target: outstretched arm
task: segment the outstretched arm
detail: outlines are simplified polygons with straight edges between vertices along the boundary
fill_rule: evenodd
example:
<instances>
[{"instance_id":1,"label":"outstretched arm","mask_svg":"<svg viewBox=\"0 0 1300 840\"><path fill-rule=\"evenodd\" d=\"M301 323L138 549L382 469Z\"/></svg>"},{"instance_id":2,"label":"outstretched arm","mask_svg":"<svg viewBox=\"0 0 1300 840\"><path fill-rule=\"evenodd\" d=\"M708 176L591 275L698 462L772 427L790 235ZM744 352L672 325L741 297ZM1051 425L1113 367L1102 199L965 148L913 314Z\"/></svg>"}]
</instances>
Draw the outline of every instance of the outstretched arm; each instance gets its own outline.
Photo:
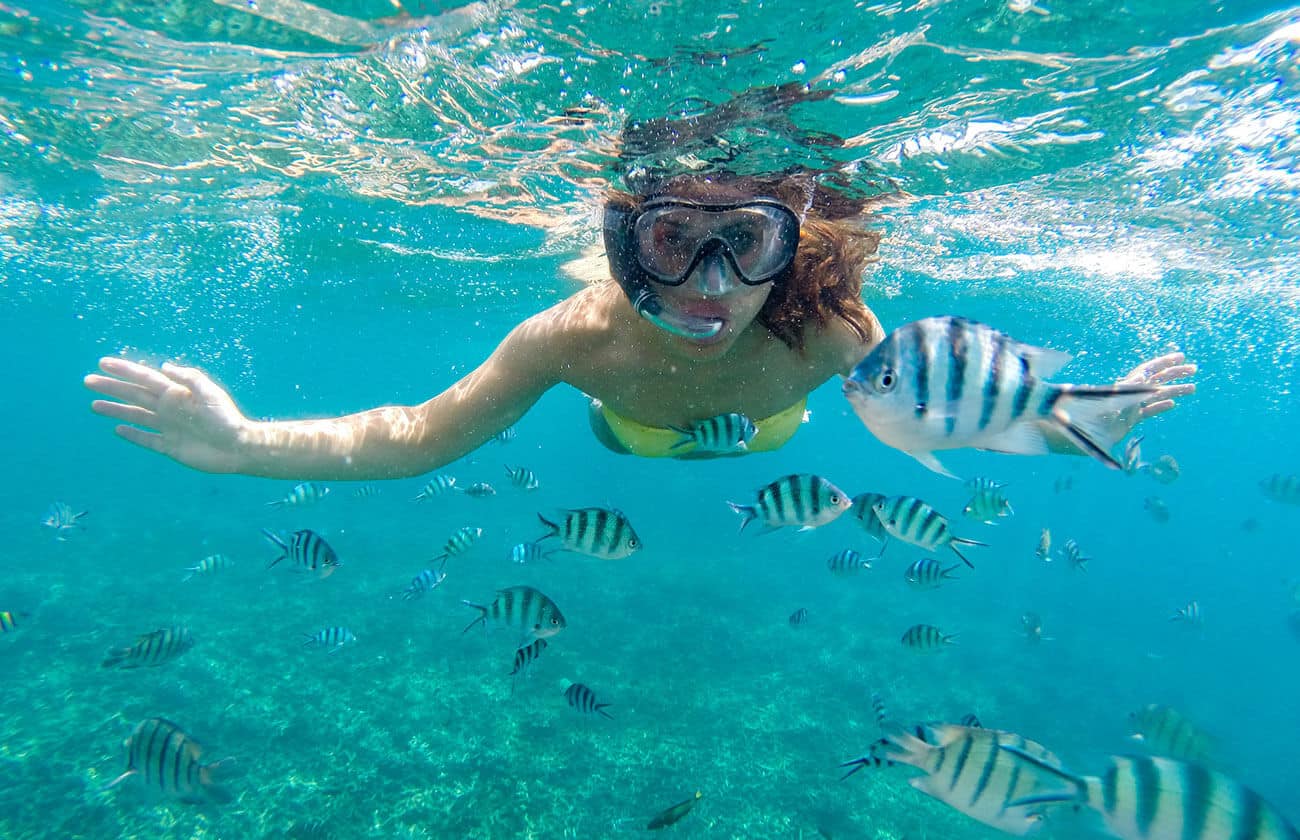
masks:
<instances>
[{"instance_id":1,"label":"outstretched arm","mask_svg":"<svg viewBox=\"0 0 1300 840\"><path fill-rule=\"evenodd\" d=\"M417 406L385 406L341 417L313 420L256 422L245 417L222 387L199 370L167 363L158 369L112 356L100 360L102 373L86 376L85 386L111 399L92 402L94 412L121 421L115 432L126 440L199 470L307 480L378 479L419 475L462 456L519 419L558 379L564 342L556 308L533 317L515 329L482 365L444 392Z\"/></svg>"}]
</instances>

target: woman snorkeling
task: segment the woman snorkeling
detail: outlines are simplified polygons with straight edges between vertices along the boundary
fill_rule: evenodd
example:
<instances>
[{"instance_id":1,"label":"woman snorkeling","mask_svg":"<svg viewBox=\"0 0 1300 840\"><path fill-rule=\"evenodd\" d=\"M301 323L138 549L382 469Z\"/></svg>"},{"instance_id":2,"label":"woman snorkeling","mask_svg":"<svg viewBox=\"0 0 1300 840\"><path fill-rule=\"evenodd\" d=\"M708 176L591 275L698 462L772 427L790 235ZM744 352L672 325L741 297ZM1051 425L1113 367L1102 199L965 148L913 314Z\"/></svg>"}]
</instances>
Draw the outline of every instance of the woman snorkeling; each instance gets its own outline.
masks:
<instances>
[{"instance_id":1,"label":"woman snorkeling","mask_svg":"<svg viewBox=\"0 0 1300 840\"><path fill-rule=\"evenodd\" d=\"M879 243L879 234L864 225L871 204L837 182L798 167L776 175L743 175L716 165L704 173L626 177L634 192L609 192L603 204L603 235L610 276L516 326L482 365L443 392L416 406L385 406L341 417L293 421L253 421L243 415L225 389L197 369L166 363L160 369L114 357L100 359L100 373L85 377L86 387L110 399L93 401L93 411L119 421L118 436L199 470L307 480L396 478L423 474L470 452L521 418L547 390L564 382L592 397L591 424L599 440L614 451L652 457L694 457L715 453L699 434L685 433L711 418L746 418L740 452L771 451L786 443L802 422L807 395L834 375L847 374L885 336L880 324L861 299L862 276ZM1192 383L1171 383L1196 371L1175 352L1139 366L1124 381L1159 386L1138 410L1115 419L1111 444L1120 440L1137 421L1173 408L1173 398L1194 392ZM799 101L785 87L764 90L764 106ZM674 125L662 134L680 144L682 127ZM1077 451L1064 440L1051 442L1059 451Z\"/></svg>"}]
</instances>

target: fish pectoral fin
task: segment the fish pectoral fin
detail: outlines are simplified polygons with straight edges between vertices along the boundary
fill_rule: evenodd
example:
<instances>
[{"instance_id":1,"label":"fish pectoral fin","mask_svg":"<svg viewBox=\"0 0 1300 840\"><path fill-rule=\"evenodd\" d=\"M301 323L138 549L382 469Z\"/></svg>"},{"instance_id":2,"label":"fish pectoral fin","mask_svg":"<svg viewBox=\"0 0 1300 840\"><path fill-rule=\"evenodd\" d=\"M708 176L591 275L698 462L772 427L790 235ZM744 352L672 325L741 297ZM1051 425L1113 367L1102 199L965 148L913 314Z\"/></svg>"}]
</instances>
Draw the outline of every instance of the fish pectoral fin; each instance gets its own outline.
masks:
<instances>
[{"instance_id":1,"label":"fish pectoral fin","mask_svg":"<svg viewBox=\"0 0 1300 840\"><path fill-rule=\"evenodd\" d=\"M949 478L960 480L957 476L947 470L932 452L919 452L909 451L908 454L932 471Z\"/></svg>"},{"instance_id":2,"label":"fish pectoral fin","mask_svg":"<svg viewBox=\"0 0 1300 840\"><path fill-rule=\"evenodd\" d=\"M1050 451L1047 439L1040 423L1022 420L1012 424L1009 428L990 438L984 439L978 447L982 449L1009 454L1034 455L1046 454Z\"/></svg>"}]
</instances>

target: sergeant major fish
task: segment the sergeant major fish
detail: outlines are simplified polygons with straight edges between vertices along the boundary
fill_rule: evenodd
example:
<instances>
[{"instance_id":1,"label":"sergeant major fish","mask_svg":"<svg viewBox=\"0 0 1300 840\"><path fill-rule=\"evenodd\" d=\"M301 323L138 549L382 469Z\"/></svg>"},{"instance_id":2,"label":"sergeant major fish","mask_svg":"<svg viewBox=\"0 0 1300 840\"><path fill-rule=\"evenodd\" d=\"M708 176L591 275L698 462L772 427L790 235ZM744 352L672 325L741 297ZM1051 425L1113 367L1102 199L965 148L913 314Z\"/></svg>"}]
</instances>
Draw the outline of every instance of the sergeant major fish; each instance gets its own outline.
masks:
<instances>
[{"instance_id":1,"label":"sergeant major fish","mask_svg":"<svg viewBox=\"0 0 1300 840\"><path fill-rule=\"evenodd\" d=\"M432 591L444 582L447 576L445 571L430 569L424 570L414 577L403 593L403 599L408 601L420 598L425 594Z\"/></svg>"},{"instance_id":2,"label":"sergeant major fish","mask_svg":"<svg viewBox=\"0 0 1300 840\"><path fill-rule=\"evenodd\" d=\"M185 582L197 575L212 575L227 570L233 566L233 562L228 556L219 553L204 557L196 566L186 568L189 573L181 582Z\"/></svg>"},{"instance_id":3,"label":"sergeant major fish","mask_svg":"<svg viewBox=\"0 0 1300 840\"><path fill-rule=\"evenodd\" d=\"M536 542L522 542L513 546L511 550L511 560L518 564L533 564L551 557L552 552L546 551Z\"/></svg>"},{"instance_id":4,"label":"sergeant major fish","mask_svg":"<svg viewBox=\"0 0 1300 840\"><path fill-rule=\"evenodd\" d=\"M956 634L945 634L938 628L932 625L924 624L915 624L902 635L901 644L910 649L920 651L935 651L955 643Z\"/></svg>"},{"instance_id":5,"label":"sergeant major fish","mask_svg":"<svg viewBox=\"0 0 1300 840\"><path fill-rule=\"evenodd\" d=\"M886 499L885 495L867 492L853 497L851 509L852 515L860 524L866 532L880 542L884 543L888 540L889 535L873 508L876 503Z\"/></svg>"},{"instance_id":6,"label":"sergeant major fish","mask_svg":"<svg viewBox=\"0 0 1300 840\"><path fill-rule=\"evenodd\" d=\"M946 518L920 499L904 496L895 496L876 503L873 509L887 532L892 536L929 551L948 546L968 567L974 568L973 564L958 550L957 545L976 546L985 546L985 543L955 536L951 532Z\"/></svg>"},{"instance_id":7,"label":"sergeant major fish","mask_svg":"<svg viewBox=\"0 0 1300 840\"><path fill-rule=\"evenodd\" d=\"M1142 743L1151 753L1178 760L1209 764L1212 757L1214 744L1212 737L1200 729L1178 711L1168 706L1157 704L1149 704L1129 714L1130 737Z\"/></svg>"},{"instance_id":8,"label":"sergeant major fish","mask_svg":"<svg viewBox=\"0 0 1300 840\"><path fill-rule=\"evenodd\" d=\"M530 491L539 489L540 485L540 481L533 471L524 467L513 468L509 466L505 466L505 470L512 484L519 489Z\"/></svg>"},{"instance_id":9,"label":"sergeant major fish","mask_svg":"<svg viewBox=\"0 0 1300 840\"><path fill-rule=\"evenodd\" d=\"M471 485L464 491L467 496L474 498L487 498L496 495L496 490L492 485L486 482L478 482Z\"/></svg>"},{"instance_id":10,"label":"sergeant major fish","mask_svg":"<svg viewBox=\"0 0 1300 840\"><path fill-rule=\"evenodd\" d=\"M864 570L870 570L873 561L864 557L855 550L846 548L839 551L829 557L827 561L828 570L833 574L840 575L852 575Z\"/></svg>"},{"instance_id":11,"label":"sergeant major fish","mask_svg":"<svg viewBox=\"0 0 1300 840\"><path fill-rule=\"evenodd\" d=\"M332 626L320 630L314 634L304 634L305 638L302 646L307 647L325 648L331 654L336 652L345 646L356 642L357 638L349 628L341 626Z\"/></svg>"},{"instance_id":12,"label":"sergeant major fish","mask_svg":"<svg viewBox=\"0 0 1300 840\"><path fill-rule=\"evenodd\" d=\"M964 508L962 513L967 517L982 522L994 524L997 519L1014 515L1014 511L1010 503L1005 497L999 487L990 489L977 490Z\"/></svg>"},{"instance_id":13,"label":"sergeant major fish","mask_svg":"<svg viewBox=\"0 0 1300 840\"><path fill-rule=\"evenodd\" d=\"M456 478L445 474L438 474L429 479L413 499L416 501L425 500L457 491Z\"/></svg>"},{"instance_id":14,"label":"sergeant major fish","mask_svg":"<svg viewBox=\"0 0 1300 840\"><path fill-rule=\"evenodd\" d=\"M549 645L545 638L537 638L518 648L514 655L511 676L516 675L530 666Z\"/></svg>"},{"instance_id":15,"label":"sergeant major fish","mask_svg":"<svg viewBox=\"0 0 1300 840\"><path fill-rule=\"evenodd\" d=\"M201 763L202 749L176 724L163 718L148 718L138 724L124 744L127 751L127 770L100 789L109 790L134 775L142 777L147 787L168 797L192 804L208 800L220 803L231 802L232 796L214 782L214 772L225 760L206 764Z\"/></svg>"},{"instance_id":16,"label":"sergeant major fish","mask_svg":"<svg viewBox=\"0 0 1300 840\"><path fill-rule=\"evenodd\" d=\"M880 441L907 453L935 472L951 476L934 455L934 451L968 447L1017 454L1047 454L1049 433L1056 432L1110 468L1123 469L1108 450L1107 416L1136 406L1156 392L1157 386L1136 384L1084 386L1043 382L1072 359L1068 353L1021 344L989 326L953 316L922 319L894 330L863 359L843 382L843 391L861 420Z\"/></svg>"},{"instance_id":17,"label":"sergeant major fish","mask_svg":"<svg viewBox=\"0 0 1300 840\"><path fill-rule=\"evenodd\" d=\"M608 719L613 719L611 715L603 710L612 704L598 702L594 691L584 684L578 683L571 683L566 680L562 682L564 695L570 707L584 714L598 714Z\"/></svg>"},{"instance_id":18,"label":"sergeant major fish","mask_svg":"<svg viewBox=\"0 0 1300 840\"><path fill-rule=\"evenodd\" d=\"M489 618L504 624L518 627L524 631L526 639L549 638L558 634L567 626L566 620L556 604L547 596L533 587L521 585L498 590L496 598L488 605L481 605L468 601L461 602L481 613L461 633L467 632L477 624L485 624Z\"/></svg>"},{"instance_id":19,"label":"sergeant major fish","mask_svg":"<svg viewBox=\"0 0 1300 840\"><path fill-rule=\"evenodd\" d=\"M317 482L304 482L296 485L281 499L267 503L268 506L276 507L293 506L304 506L316 503L330 493L329 487Z\"/></svg>"},{"instance_id":20,"label":"sergeant major fish","mask_svg":"<svg viewBox=\"0 0 1300 840\"><path fill-rule=\"evenodd\" d=\"M1011 807L1035 807L1048 804L1082 805L1098 812L1110 833L1125 840L1298 840L1300 834L1276 809L1257 794L1226 775L1196 764L1161 758L1138 756L1111 756L1109 769L1101 776L1080 776L1010 744L1001 747L1033 767L1070 785L1072 789L1027 795L1011 800Z\"/></svg>"},{"instance_id":21,"label":"sergeant major fish","mask_svg":"<svg viewBox=\"0 0 1300 840\"><path fill-rule=\"evenodd\" d=\"M620 511L597 507L561 511L555 522L538 513L538 518L549 531L535 542L555 537L559 538L563 549L600 559L613 560L625 558L641 548L642 544L630 522Z\"/></svg>"},{"instance_id":22,"label":"sergeant major fish","mask_svg":"<svg viewBox=\"0 0 1300 840\"><path fill-rule=\"evenodd\" d=\"M341 565L338 555L325 539L315 532L307 529L294 531L287 542L280 536L269 530L263 529L264 536L281 550L281 554L270 562L267 568L271 568L283 560L288 559L292 565L318 574L321 579L328 577Z\"/></svg>"},{"instance_id":23,"label":"sergeant major fish","mask_svg":"<svg viewBox=\"0 0 1300 840\"><path fill-rule=\"evenodd\" d=\"M453 533L444 544L441 553L434 558L433 563L440 563L444 569L448 559L453 556L459 556L469 551L477 541L484 533L482 528L473 526L464 526Z\"/></svg>"},{"instance_id":24,"label":"sergeant major fish","mask_svg":"<svg viewBox=\"0 0 1300 840\"><path fill-rule=\"evenodd\" d=\"M75 512L68 504L61 502L54 502L50 506L45 517L42 521L43 525L54 530L57 541L66 541L68 533L80 526L80 520L88 515L88 511Z\"/></svg>"},{"instance_id":25,"label":"sergeant major fish","mask_svg":"<svg viewBox=\"0 0 1300 840\"><path fill-rule=\"evenodd\" d=\"M101 664L103 668L132 669L142 667L157 667L175 659L193 647L194 641L188 628L181 626L169 626L137 637L132 646L112 650Z\"/></svg>"},{"instance_id":26,"label":"sergeant major fish","mask_svg":"<svg viewBox=\"0 0 1300 840\"><path fill-rule=\"evenodd\" d=\"M904 578L912 586L921 589L933 589L939 587L947 580L956 579L954 573L960 566L954 565L946 568L939 562L931 557L925 556L916 560L907 567L904 572Z\"/></svg>"},{"instance_id":27,"label":"sergeant major fish","mask_svg":"<svg viewBox=\"0 0 1300 840\"><path fill-rule=\"evenodd\" d=\"M819 476L808 474L791 474L760 488L756 505L742 505L728 501L727 505L742 518L741 531L752 521L760 519L766 527L765 533L784 526L797 526L802 530L809 530L832 522L852 506L852 500L834 484Z\"/></svg>"},{"instance_id":28,"label":"sergeant major fish","mask_svg":"<svg viewBox=\"0 0 1300 840\"><path fill-rule=\"evenodd\" d=\"M680 435L680 439L669 448L673 450L693 444L693 452L720 454L747 452L749 443L758 432L758 428L750 418L743 414L733 412L720 415L697 422L686 428L674 426L669 427Z\"/></svg>"},{"instance_id":29,"label":"sergeant major fish","mask_svg":"<svg viewBox=\"0 0 1300 840\"><path fill-rule=\"evenodd\" d=\"M1198 601L1194 600L1183 607L1174 612L1168 620L1175 622L1180 622L1195 626L1200 626L1203 622L1202 614Z\"/></svg>"},{"instance_id":30,"label":"sergeant major fish","mask_svg":"<svg viewBox=\"0 0 1300 840\"><path fill-rule=\"evenodd\" d=\"M1065 541L1062 547L1061 555L1071 568L1086 572L1087 570L1087 564L1091 558L1084 556L1076 541L1071 538Z\"/></svg>"},{"instance_id":31,"label":"sergeant major fish","mask_svg":"<svg viewBox=\"0 0 1300 840\"><path fill-rule=\"evenodd\" d=\"M1044 527L1041 531L1038 543L1035 551L1035 555L1040 561L1047 562L1051 562L1052 558L1052 539L1050 530Z\"/></svg>"},{"instance_id":32,"label":"sergeant major fish","mask_svg":"<svg viewBox=\"0 0 1300 840\"><path fill-rule=\"evenodd\" d=\"M808 614L808 610L802 607L795 610L788 618L788 622L791 627L799 627L807 624Z\"/></svg>"},{"instance_id":33,"label":"sergeant major fish","mask_svg":"<svg viewBox=\"0 0 1300 840\"><path fill-rule=\"evenodd\" d=\"M1274 474L1259 482L1259 488L1267 498L1285 504L1300 505L1300 476L1279 474Z\"/></svg>"}]
</instances>

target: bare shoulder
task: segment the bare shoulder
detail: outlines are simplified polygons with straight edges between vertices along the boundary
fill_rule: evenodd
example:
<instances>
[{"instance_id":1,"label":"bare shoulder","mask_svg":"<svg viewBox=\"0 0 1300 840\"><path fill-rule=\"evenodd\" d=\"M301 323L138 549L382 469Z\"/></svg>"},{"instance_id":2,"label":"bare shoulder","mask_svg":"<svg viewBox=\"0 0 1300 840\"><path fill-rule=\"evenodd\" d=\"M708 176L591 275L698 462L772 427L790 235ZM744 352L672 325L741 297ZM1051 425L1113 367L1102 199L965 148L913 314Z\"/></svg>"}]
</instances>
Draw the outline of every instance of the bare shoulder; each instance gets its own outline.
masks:
<instances>
[{"instance_id":1,"label":"bare shoulder","mask_svg":"<svg viewBox=\"0 0 1300 840\"><path fill-rule=\"evenodd\" d=\"M846 374L884 338L885 332L873 312L865 309L869 326L866 341L842 318L833 318L826 326L808 334L806 344L807 352L817 365L831 373Z\"/></svg>"},{"instance_id":2,"label":"bare shoulder","mask_svg":"<svg viewBox=\"0 0 1300 840\"><path fill-rule=\"evenodd\" d=\"M523 322L512 331L501 348L512 355L525 356L535 365L549 366L556 360L568 361L589 356L608 346L618 329L618 288L612 284L601 284L585 288Z\"/></svg>"}]
</instances>

